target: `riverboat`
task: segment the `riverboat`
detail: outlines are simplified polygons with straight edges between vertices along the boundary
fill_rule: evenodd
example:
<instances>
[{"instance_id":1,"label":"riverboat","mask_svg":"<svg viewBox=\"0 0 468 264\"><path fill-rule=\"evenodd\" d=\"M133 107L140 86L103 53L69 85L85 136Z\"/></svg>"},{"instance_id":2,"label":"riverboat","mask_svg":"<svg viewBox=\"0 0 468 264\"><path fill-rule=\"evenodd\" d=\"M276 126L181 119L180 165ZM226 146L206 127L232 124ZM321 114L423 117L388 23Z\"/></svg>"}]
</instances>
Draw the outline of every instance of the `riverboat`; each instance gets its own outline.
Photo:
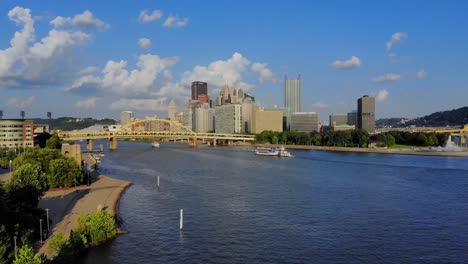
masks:
<instances>
[{"instance_id":1,"label":"riverboat","mask_svg":"<svg viewBox=\"0 0 468 264\"><path fill-rule=\"evenodd\" d=\"M255 150L255 154L258 155L266 156L293 157L291 153L287 151L284 147L278 147L280 148L274 147L259 147Z\"/></svg>"},{"instance_id":2,"label":"riverboat","mask_svg":"<svg viewBox=\"0 0 468 264\"><path fill-rule=\"evenodd\" d=\"M156 148L160 147L160 143L158 142L152 142L151 144L152 148Z\"/></svg>"}]
</instances>

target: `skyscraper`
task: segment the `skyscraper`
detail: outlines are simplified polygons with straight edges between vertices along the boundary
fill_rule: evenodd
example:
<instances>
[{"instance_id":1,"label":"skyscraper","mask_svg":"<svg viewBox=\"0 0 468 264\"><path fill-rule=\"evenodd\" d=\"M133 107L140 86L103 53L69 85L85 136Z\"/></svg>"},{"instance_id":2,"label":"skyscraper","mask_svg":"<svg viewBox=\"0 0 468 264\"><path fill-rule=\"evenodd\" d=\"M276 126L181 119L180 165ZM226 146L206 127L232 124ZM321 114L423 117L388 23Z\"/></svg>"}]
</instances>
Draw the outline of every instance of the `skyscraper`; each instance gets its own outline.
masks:
<instances>
[{"instance_id":1,"label":"skyscraper","mask_svg":"<svg viewBox=\"0 0 468 264\"><path fill-rule=\"evenodd\" d=\"M169 104L168 111L168 117L169 119L174 121L176 118L175 119L177 112L177 106L174 100L172 99Z\"/></svg>"},{"instance_id":2,"label":"skyscraper","mask_svg":"<svg viewBox=\"0 0 468 264\"><path fill-rule=\"evenodd\" d=\"M134 116L133 112L129 111L124 111L120 113L122 114L121 115L120 124L123 126L133 121L134 120Z\"/></svg>"},{"instance_id":3,"label":"skyscraper","mask_svg":"<svg viewBox=\"0 0 468 264\"><path fill-rule=\"evenodd\" d=\"M362 96L364 97L359 98L357 102L358 106L357 117L357 127L365 130L370 133L376 132L375 131L375 101L374 97L370 97L367 95Z\"/></svg>"},{"instance_id":4,"label":"skyscraper","mask_svg":"<svg viewBox=\"0 0 468 264\"><path fill-rule=\"evenodd\" d=\"M207 88L207 83L205 82L195 81L193 82L192 83L192 90L191 94L192 96L192 100L198 100L198 96L201 95L208 95Z\"/></svg>"},{"instance_id":5,"label":"skyscraper","mask_svg":"<svg viewBox=\"0 0 468 264\"><path fill-rule=\"evenodd\" d=\"M291 112L292 113L301 111L301 75L299 75L297 80L293 79L288 79L287 75L285 75L284 92L284 106L289 108Z\"/></svg>"}]
</instances>

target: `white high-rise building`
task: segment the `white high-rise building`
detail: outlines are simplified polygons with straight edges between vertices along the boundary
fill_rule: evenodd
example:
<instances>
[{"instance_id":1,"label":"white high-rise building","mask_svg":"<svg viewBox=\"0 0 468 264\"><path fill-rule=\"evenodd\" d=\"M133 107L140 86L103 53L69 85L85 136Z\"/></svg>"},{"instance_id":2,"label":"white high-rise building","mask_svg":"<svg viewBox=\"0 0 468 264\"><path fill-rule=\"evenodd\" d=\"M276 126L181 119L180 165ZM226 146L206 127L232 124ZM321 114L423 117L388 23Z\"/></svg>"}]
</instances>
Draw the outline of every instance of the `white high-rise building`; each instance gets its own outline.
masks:
<instances>
[{"instance_id":1,"label":"white high-rise building","mask_svg":"<svg viewBox=\"0 0 468 264\"><path fill-rule=\"evenodd\" d=\"M186 127L190 129L193 129L193 112L192 108L188 107L185 107L183 111L183 120L182 124Z\"/></svg>"},{"instance_id":2,"label":"white high-rise building","mask_svg":"<svg viewBox=\"0 0 468 264\"><path fill-rule=\"evenodd\" d=\"M123 127L124 126L129 123L130 123L135 120L134 115L134 113L130 111L122 111L121 114L120 123Z\"/></svg>"},{"instance_id":3,"label":"white high-rise building","mask_svg":"<svg viewBox=\"0 0 468 264\"><path fill-rule=\"evenodd\" d=\"M215 133L242 133L242 121L241 104L226 104L228 105L223 105L215 107Z\"/></svg>"},{"instance_id":4,"label":"white high-rise building","mask_svg":"<svg viewBox=\"0 0 468 264\"><path fill-rule=\"evenodd\" d=\"M287 75L285 75L284 92L284 106L289 108L291 113L298 112L302 111L301 110L301 75L299 75L297 80L293 79L288 79Z\"/></svg>"},{"instance_id":5,"label":"white high-rise building","mask_svg":"<svg viewBox=\"0 0 468 264\"><path fill-rule=\"evenodd\" d=\"M168 111L168 118L173 121L177 120L176 119L177 110L177 106L174 100L172 99L169 104Z\"/></svg>"},{"instance_id":6,"label":"white high-rise building","mask_svg":"<svg viewBox=\"0 0 468 264\"><path fill-rule=\"evenodd\" d=\"M194 107L193 112L193 119L192 124L193 128L192 130L196 132L205 133L213 130L213 113L209 107L208 103L199 103Z\"/></svg>"}]
</instances>

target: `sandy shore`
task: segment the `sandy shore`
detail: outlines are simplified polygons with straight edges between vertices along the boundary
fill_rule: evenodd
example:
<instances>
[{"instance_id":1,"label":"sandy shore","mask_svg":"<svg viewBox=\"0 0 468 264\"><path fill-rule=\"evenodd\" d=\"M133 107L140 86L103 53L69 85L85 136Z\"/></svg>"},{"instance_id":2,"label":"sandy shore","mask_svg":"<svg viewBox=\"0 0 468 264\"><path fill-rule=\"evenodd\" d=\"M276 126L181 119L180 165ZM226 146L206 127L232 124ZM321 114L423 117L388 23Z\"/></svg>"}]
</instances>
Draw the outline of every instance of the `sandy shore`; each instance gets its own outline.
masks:
<instances>
[{"instance_id":1,"label":"sandy shore","mask_svg":"<svg viewBox=\"0 0 468 264\"><path fill-rule=\"evenodd\" d=\"M49 216L52 222L50 228L50 236L56 232L62 232L65 236L69 236L71 230L76 227L77 219L81 213L89 214L97 210L100 206L115 216L117 212L117 208L120 198L123 193L132 183L126 181L115 179L100 175L98 180L89 186L79 186L77 189L73 188L49 190L40 201L38 206L43 209L49 209ZM49 257L51 256L47 253L48 243L47 239L40 249L38 254L43 254ZM47 230L47 225L45 222L42 227Z\"/></svg>"},{"instance_id":2,"label":"sandy shore","mask_svg":"<svg viewBox=\"0 0 468 264\"><path fill-rule=\"evenodd\" d=\"M324 151L342 152L363 153L386 154L416 155L429 156L434 156L457 157L468 157L468 151L460 152L440 152L432 151L428 149L396 149L374 148L363 148L341 147L337 147L315 146L293 145L283 145L285 148L292 149L315 150ZM270 146L280 146L282 145L262 144L256 144L255 147L261 146L265 147Z\"/></svg>"}]
</instances>

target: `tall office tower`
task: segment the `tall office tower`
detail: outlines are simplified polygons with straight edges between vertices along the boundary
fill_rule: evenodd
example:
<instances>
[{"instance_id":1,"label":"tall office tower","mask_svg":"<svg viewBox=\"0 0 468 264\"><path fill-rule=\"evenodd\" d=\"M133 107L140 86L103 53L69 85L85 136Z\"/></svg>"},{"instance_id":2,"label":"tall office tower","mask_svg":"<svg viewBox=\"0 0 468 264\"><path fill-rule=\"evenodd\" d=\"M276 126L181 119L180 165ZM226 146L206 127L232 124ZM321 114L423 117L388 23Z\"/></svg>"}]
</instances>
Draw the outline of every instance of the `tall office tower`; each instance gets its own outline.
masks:
<instances>
[{"instance_id":1,"label":"tall office tower","mask_svg":"<svg viewBox=\"0 0 468 264\"><path fill-rule=\"evenodd\" d=\"M201 95L208 95L207 89L208 87L206 82L195 81L193 82L192 83L192 91L191 96L192 94L192 100L198 100L198 96Z\"/></svg>"},{"instance_id":2,"label":"tall office tower","mask_svg":"<svg viewBox=\"0 0 468 264\"><path fill-rule=\"evenodd\" d=\"M285 75L284 92L284 106L289 108L291 112L291 113L296 112L300 112L301 110L301 75L299 75L297 80L293 79L288 79L287 75Z\"/></svg>"},{"instance_id":3,"label":"tall office tower","mask_svg":"<svg viewBox=\"0 0 468 264\"><path fill-rule=\"evenodd\" d=\"M177 108L177 106L174 100L172 99L169 104L168 109L168 118L173 121L176 120Z\"/></svg>"},{"instance_id":4,"label":"tall office tower","mask_svg":"<svg viewBox=\"0 0 468 264\"><path fill-rule=\"evenodd\" d=\"M329 126L332 126L337 125L335 126L346 125L347 123L347 119L348 119L346 114L337 114L333 113L335 114L331 114L329 118Z\"/></svg>"},{"instance_id":5,"label":"tall office tower","mask_svg":"<svg viewBox=\"0 0 468 264\"><path fill-rule=\"evenodd\" d=\"M193 125L193 109L190 107L185 107L183 111L183 113L182 124L188 128L191 129L193 128L192 123Z\"/></svg>"},{"instance_id":6,"label":"tall office tower","mask_svg":"<svg viewBox=\"0 0 468 264\"><path fill-rule=\"evenodd\" d=\"M196 132L205 133L212 130L212 124L213 114L210 108L208 103L198 103L198 104L194 106L193 113L192 130Z\"/></svg>"},{"instance_id":7,"label":"tall office tower","mask_svg":"<svg viewBox=\"0 0 468 264\"><path fill-rule=\"evenodd\" d=\"M225 105L217 106L215 109L215 133L241 133L242 129L242 119L241 104L227 104Z\"/></svg>"},{"instance_id":8,"label":"tall office tower","mask_svg":"<svg viewBox=\"0 0 468 264\"><path fill-rule=\"evenodd\" d=\"M131 123L134 119L134 113L130 111L122 111L121 114L120 123L123 127L124 126L129 123Z\"/></svg>"},{"instance_id":9,"label":"tall office tower","mask_svg":"<svg viewBox=\"0 0 468 264\"><path fill-rule=\"evenodd\" d=\"M367 95L362 96L364 97L359 98L357 102L358 106L357 117L357 127L365 130L370 133L376 132L375 131L375 99L374 97L370 97Z\"/></svg>"},{"instance_id":10,"label":"tall office tower","mask_svg":"<svg viewBox=\"0 0 468 264\"><path fill-rule=\"evenodd\" d=\"M354 125L357 129L357 112L354 110L348 113L347 114L347 124L351 126L353 126Z\"/></svg>"}]
</instances>

